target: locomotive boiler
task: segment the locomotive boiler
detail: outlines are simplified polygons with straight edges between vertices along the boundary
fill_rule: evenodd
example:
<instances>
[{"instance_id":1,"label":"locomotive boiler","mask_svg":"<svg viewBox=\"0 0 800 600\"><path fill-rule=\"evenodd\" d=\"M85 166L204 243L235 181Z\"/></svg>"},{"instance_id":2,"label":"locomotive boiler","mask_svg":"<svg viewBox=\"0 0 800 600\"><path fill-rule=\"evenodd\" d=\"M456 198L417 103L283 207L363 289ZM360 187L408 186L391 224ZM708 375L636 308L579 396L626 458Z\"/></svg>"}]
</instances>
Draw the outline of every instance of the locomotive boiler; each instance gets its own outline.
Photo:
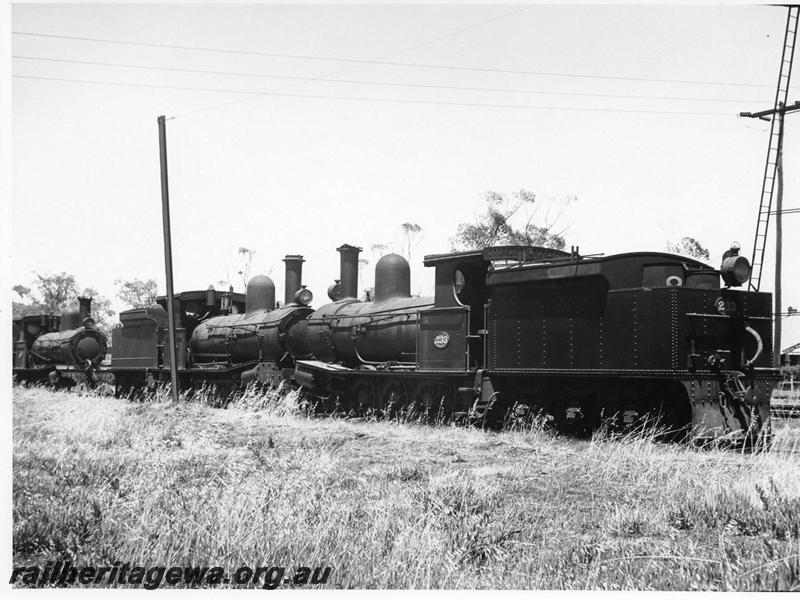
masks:
<instances>
[{"instance_id":1,"label":"locomotive boiler","mask_svg":"<svg viewBox=\"0 0 800 600\"><path fill-rule=\"evenodd\" d=\"M316 360L350 366L380 364L390 362L415 364L419 312L432 306L433 298L412 298L410 292L410 267L400 255L390 254L383 257L376 263L374 297L372 301L362 302L357 299L357 271L350 267L357 264L360 248L346 245L337 249L341 254L341 281L329 289L329 297L334 301L315 310L299 327L304 341L304 354L313 355Z\"/></svg>"},{"instance_id":2,"label":"locomotive boiler","mask_svg":"<svg viewBox=\"0 0 800 600\"><path fill-rule=\"evenodd\" d=\"M198 366L221 361L227 364L256 363L240 375L244 383L257 379L263 383L271 383L284 378L282 370L294 366L294 357L308 357L300 332L294 327L314 311L308 307L313 298L313 294L300 283L303 258L298 255L288 255L283 259L286 264L285 302L283 306L276 308L274 283L268 276L254 276L247 284L245 313L211 318L199 324L192 333L190 348L193 365ZM273 377L266 376L271 370Z\"/></svg>"}]
</instances>

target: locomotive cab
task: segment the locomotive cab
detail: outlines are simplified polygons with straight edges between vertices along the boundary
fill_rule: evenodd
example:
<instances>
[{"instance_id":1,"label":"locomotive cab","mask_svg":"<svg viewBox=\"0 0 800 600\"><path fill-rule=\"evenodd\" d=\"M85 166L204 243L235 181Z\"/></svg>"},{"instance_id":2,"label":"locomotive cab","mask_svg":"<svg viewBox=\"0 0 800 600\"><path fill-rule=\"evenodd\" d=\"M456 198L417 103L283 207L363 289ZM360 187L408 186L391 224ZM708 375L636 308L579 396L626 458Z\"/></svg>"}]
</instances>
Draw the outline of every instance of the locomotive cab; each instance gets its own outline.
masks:
<instances>
[{"instance_id":1,"label":"locomotive cab","mask_svg":"<svg viewBox=\"0 0 800 600\"><path fill-rule=\"evenodd\" d=\"M233 292L232 287L229 292L217 293L211 286L206 290L187 291L175 294L173 307L176 320L176 327L185 329L186 339L190 338L195 327L204 320L221 315L236 314L245 312L246 299L245 294ZM167 299L165 295L156 297L156 303L167 311Z\"/></svg>"},{"instance_id":2,"label":"locomotive cab","mask_svg":"<svg viewBox=\"0 0 800 600\"><path fill-rule=\"evenodd\" d=\"M14 321L14 339L13 346L14 350L13 369L25 369L33 367L31 351L33 344L39 336L49 333L60 331L61 317L52 315L28 315Z\"/></svg>"},{"instance_id":3,"label":"locomotive cab","mask_svg":"<svg viewBox=\"0 0 800 600\"><path fill-rule=\"evenodd\" d=\"M487 306L490 296L490 289L487 283L487 275L498 268L513 268L527 262L539 260L552 260L571 256L565 252L546 248L523 246L501 246L478 250L426 256L423 265L436 267L434 307L420 313L419 350L419 368L424 369L474 371L485 367L487 363Z\"/></svg>"},{"instance_id":4,"label":"locomotive cab","mask_svg":"<svg viewBox=\"0 0 800 600\"><path fill-rule=\"evenodd\" d=\"M481 250L440 255L426 256L423 265L435 267L434 307L420 312L420 324L418 334L418 362L421 369L452 371L466 371L482 367L484 363L484 308L487 298L487 290L485 282L488 263L484 260Z\"/></svg>"}]
</instances>

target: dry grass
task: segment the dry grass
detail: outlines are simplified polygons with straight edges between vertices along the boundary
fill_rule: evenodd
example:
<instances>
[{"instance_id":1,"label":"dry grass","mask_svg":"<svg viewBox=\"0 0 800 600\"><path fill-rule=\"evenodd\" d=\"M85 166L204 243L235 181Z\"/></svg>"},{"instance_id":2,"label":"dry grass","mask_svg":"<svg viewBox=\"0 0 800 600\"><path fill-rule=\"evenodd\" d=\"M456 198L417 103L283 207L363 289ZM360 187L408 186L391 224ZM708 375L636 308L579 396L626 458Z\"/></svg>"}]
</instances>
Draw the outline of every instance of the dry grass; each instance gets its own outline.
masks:
<instances>
[{"instance_id":1,"label":"dry grass","mask_svg":"<svg viewBox=\"0 0 800 600\"><path fill-rule=\"evenodd\" d=\"M231 571L242 565L333 565L329 586L349 588L466 588L764 590L800 590L800 455L791 452L798 430L787 426L778 432L778 451L753 455L656 443L646 436L580 441L555 437L540 428L498 433L455 427L306 418L297 414L295 396L247 397L223 411L196 403L171 404L164 396L141 404L106 397L14 388L14 565L43 565L48 560L67 559L78 565L105 565L117 560L142 565L220 565Z\"/></svg>"}]
</instances>

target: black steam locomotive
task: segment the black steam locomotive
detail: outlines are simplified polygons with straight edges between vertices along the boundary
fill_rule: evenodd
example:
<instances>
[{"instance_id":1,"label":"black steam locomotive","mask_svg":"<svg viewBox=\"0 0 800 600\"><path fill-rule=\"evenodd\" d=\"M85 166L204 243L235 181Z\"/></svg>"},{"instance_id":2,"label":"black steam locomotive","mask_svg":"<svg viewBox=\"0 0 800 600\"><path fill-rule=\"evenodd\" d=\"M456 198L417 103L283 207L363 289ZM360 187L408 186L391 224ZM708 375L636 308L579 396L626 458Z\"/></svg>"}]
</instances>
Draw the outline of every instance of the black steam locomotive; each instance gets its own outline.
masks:
<instances>
[{"instance_id":1,"label":"black steam locomotive","mask_svg":"<svg viewBox=\"0 0 800 600\"><path fill-rule=\"evenodd\" d=\"M631 253L596 258L538 247L496 247L424 257L424 265L435 268L435 295L429 298L411 297L409 264L399 255L384 256L376 265L374 299L357 300L358 247L341 246L341 276L329 292L332 302L311 310L311 293L300 285L302 256L287 256L286 297L282 307L275 306L275 285L263 275L250 281L245 299L231 293L191 292L176 296L178 367L181 387L211 381L229 390L241 383L291 381L322 401L323 410L390 415L402 410L459 416L481 423L496 423L509 414L548 413L560 428L585 431L605 422L622 426L653 418L675 431L698 437L753 438L768 424L770 390L779 377L771 367L771 295L735 289L749 279L750 266L733 248L718 271L695 260L666 253ZM115 330L112 366L120 390L168 378L168 353L164 353L166 330L166 298L160 298L158 307L121 313L122 328Z\"/></svg>"},{"instance_id":2,"label":"black steam locomotive","mask_svg":"<svg viewBox=\"0 0 800 600\"><path fill-rule=\"evenodd\" d=\"M255 381L265 384L275 384L292 379L295 357L301 356L290 333L296 324L313 311L307 306L312 300L311 292L300 284L303 259L300 255L289 255L283 260L286 264L286 292L284 306L276 307L274 282L267 276L255 276L248 282L246 294L227 292L219 293L212 287L204 291L192 291L176 294L173 305L176 322L176 358L179 383L182 389L195 389L212 384L220 396L225 397L242 385ZM155 307L120 312L121 326L112 332L113 351L110 371L115 375L117 394L124 394L141 387L169 380L169 359L167 325L167 297L160 296Z\"/></svg>"},{"instance_id":3,"label":"black steam locomotive","mask_svg":"<svg viewBox=\"0 0 800 600\"><path fill-rule=\"evenodd\" d=\"M61 316L47 315L27 316L14 320L12 330L13 376L18 382L33 383L47 383L59 386L71 386L78 382L94 384L101 364L107 353L107 337L95 327L95 322L91 315L91 298L80 297L78 310L64 311Z\"/></svg>"}]
</instances>

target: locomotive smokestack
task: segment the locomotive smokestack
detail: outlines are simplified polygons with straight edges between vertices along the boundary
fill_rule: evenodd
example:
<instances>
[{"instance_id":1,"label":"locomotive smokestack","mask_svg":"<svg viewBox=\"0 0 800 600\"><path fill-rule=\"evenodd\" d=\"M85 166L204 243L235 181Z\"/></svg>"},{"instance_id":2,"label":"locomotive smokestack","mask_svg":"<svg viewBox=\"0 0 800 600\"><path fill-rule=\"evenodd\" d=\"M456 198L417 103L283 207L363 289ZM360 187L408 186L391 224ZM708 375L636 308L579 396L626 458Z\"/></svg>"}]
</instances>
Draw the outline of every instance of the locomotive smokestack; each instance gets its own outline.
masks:
<instances>
[{"instance_id":1,"label":"locomotive smokestack","mask_svg":"<svg viewBox=\"0 0 800 600\"><path fill-rule=\"evenodd\" d=\"M302 280L302 265L304 261L302 255L286 255L283 261L285 264L285 305L293 303L295 294L300 288Z\"/></svg>"},{"instance_id":2,"label":"locomotive smokestack","mask_svg":"<svg viewBox=\"0 0 800 600\"><path fill-rule=\"evenodd\" d=\"M91 305L92 299L88 297L79 297L78 300L79 304L78 319L78 325L82 324L85 318L89 317L91 313Z\"/></svg>"},{"instance_id":3,"label":"locomotive smokestack","mask_svg":"<svg viewBox=\"0 0 800 600\"><path fill-rule=\"evenodd\" d=\"M345 244L337 249L341 256L340 265L341 298L357 298L358 290L358 256L362 248Z\"/></svg>"}]
</instances>

